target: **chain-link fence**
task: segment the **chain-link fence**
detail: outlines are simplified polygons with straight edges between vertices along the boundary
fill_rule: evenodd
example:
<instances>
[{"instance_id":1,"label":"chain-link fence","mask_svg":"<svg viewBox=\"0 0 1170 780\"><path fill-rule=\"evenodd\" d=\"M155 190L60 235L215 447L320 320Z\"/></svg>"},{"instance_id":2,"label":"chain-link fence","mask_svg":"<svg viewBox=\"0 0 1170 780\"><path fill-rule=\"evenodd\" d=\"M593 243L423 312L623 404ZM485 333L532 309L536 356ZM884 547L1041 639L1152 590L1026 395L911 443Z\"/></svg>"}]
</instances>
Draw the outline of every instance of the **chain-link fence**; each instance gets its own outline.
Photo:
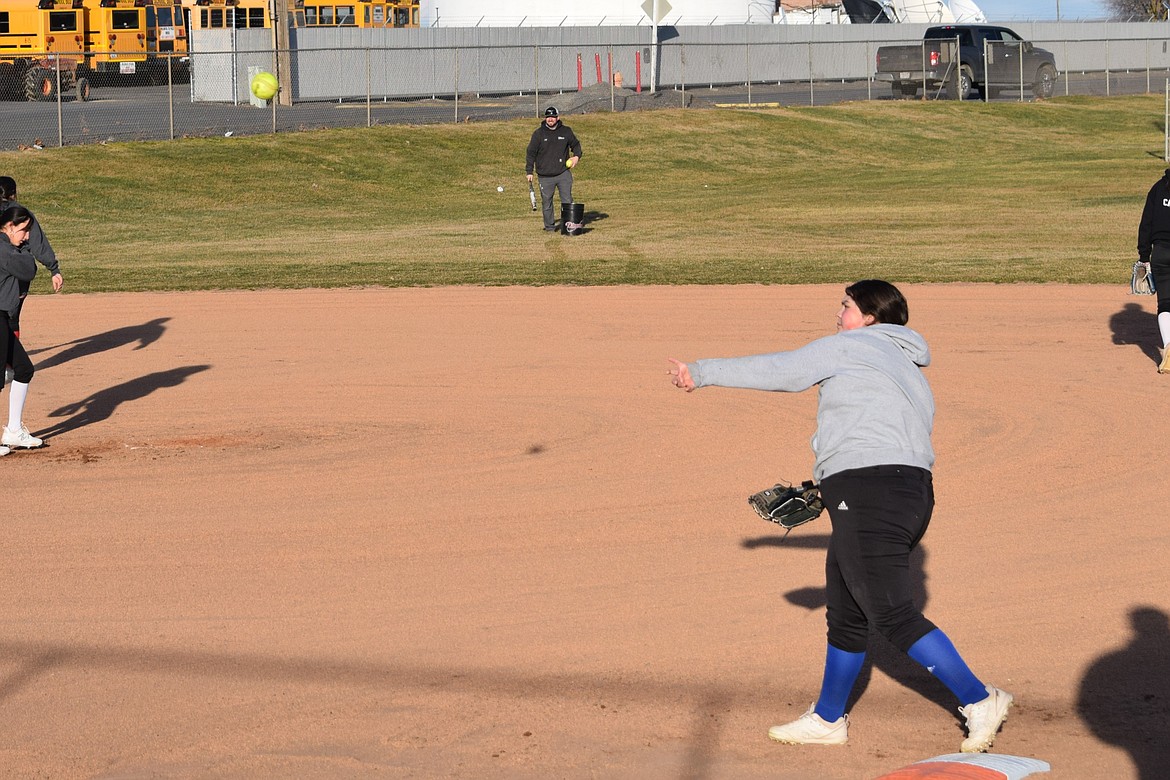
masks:
<instances>
[{"instance_id":1,"label":"chain-link fence","mask_svg":"<svg viewBox=\"0 0 1170 780\"><path fill-rule=\"evenodd\" d=\"M937 83L925 76L934 41L806 41L795 43L681 43L677 39L654 46L634 44L412 47L306 47L279 52L259 47L192 52L190 59L161 57L134 73L89 73L87 79L74 78L49 54L39 64L51 85L29 95L26 77L8 87L0 104L0 149L282 132L337 127L456 122L538 116L549 101L566 113L728 105L821 105L845 101L921 96L990 100L1026 100L1052 95L1117 95L1156 92L1170 75L1170 56L1165 38L1125 40L1089 39L986 45L983 61L960 69L970 82L956 94L942 88L955 73L953 53ZM923 65L888 76L878 56L883 47L905 48ZM277 98L264 102L250 93L251 78L261 70L285 75ZM901 90L890 85L921 78L926 89ZM1040 67L1032 49L1051 51L1053 64Z\"/></svg>"}]
</instances>

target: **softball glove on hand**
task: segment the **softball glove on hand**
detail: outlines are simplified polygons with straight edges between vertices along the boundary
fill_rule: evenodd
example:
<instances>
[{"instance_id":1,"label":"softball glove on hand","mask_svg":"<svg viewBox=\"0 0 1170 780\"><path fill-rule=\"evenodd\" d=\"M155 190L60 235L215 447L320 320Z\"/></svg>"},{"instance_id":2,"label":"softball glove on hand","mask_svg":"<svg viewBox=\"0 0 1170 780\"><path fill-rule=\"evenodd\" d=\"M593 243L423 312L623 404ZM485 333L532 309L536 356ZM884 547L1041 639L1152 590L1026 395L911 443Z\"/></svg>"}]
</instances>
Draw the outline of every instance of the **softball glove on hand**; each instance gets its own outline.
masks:
<instances>
[{"instance_id":1,"label":"softball glove on hand","mask_svg":"<svg viewBox=\"0 0 1170 780\"><path fill-rule=\"evenodd\" d=\"M748 498L748 502L759 516L766 520L776 523L789 531L793 528L816 519L824 509L818 486L811 481L804 481L799 487L793 487L783 483L778 483L773 487L754 494Z\"/></svg>"},{"instance_id":2,"label":"softball glove on hand","mask_svg":"<svg viewBox=\"0 0 1170 780\"><path fill-rule=\"evenodd\" d=\"M1139 261L1134 263L1131 280L1131 294L1140 295L1151 295L1156 293L1154 279L1150 271L1150 263Z\"/></svg>"}]
</instances>

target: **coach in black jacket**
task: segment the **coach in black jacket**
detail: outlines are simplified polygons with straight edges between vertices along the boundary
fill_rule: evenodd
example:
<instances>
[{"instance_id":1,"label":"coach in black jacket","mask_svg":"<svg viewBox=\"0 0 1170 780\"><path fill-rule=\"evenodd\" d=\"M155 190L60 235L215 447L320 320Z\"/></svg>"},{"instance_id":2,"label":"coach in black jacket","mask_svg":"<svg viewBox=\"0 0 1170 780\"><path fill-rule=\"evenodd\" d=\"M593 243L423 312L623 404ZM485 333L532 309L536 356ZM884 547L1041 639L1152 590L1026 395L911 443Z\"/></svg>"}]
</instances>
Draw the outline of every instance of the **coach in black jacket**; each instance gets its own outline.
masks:
<instances>
[{"instance_id":1,"label":"coach in black jacket","mask_svg":"<svg viewBox=\"0 0 1170 780\"><path fill-rule=\"evenodd\" d=\"M553 192L558 188L561 205L572 202L572 168L578 163L582 153L580 144L570 127L561 123L557 109L551 106L546 109L543 122L533 133L527 148L526 171L528 181L532 183L534 171L538 175L542 202L544 231L556 231L553 205Z\"/></svg>"}]
</instances>

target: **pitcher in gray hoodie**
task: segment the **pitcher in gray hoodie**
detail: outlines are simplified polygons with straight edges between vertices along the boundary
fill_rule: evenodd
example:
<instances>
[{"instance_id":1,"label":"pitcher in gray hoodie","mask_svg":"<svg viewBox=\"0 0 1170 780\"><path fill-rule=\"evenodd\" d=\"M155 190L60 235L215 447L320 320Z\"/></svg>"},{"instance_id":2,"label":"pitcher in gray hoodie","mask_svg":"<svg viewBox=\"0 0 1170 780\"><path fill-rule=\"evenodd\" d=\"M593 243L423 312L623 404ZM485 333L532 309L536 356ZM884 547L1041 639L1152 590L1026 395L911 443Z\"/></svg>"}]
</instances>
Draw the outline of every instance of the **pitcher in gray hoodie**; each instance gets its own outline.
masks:
<instances>
[{"instance_id":1,"label":"pitcher in gray hoodie","mask_svg":"<svg viewBox=\"0 0 1170 780\"><path fill-rule=\"evenodd\" d=\"M3 360L0 364L11 364L14 378L8 383L9 395L9 423L0 432L0 455L7 455L12 447L29 449L41 446L42 440L31 435L23 423L22 416L28 390L34 371L34 366L13 330L12 324L19 309L22 285L35 277L36 261L27 246L32 218L31 213L19 206L9 206L0 212L0 341Z\"/></svg>"},{"instance_id":2,"label":"pitcher in gray hoodie","mask_svg":"<svg viewBox=\"0 0 1170 780\"><path fill-rule=\"evenodd\" d=\"M922 370L931 360L924 337L907 327L909 305L897 287L882 280L863 280L847 287L837 317L838 332L791 351L754 356L684 362L672 359L672 384L689 392L707 385L794 393L819 385L817 428L812 440L814 470L832 525L826 563L828 646L820 697L799 719L769 730L770 738L787 744L844 744L848 737L847 700L865 659L870 625L942 681L957 697L969 733L960 750L980 753L990 747L1013 702L1011 694L984 683L972 673L947 636L914 606L909 557L927 530L934 505L931 436L934 412L933 396Z\"/></svg>"}]
</instances>

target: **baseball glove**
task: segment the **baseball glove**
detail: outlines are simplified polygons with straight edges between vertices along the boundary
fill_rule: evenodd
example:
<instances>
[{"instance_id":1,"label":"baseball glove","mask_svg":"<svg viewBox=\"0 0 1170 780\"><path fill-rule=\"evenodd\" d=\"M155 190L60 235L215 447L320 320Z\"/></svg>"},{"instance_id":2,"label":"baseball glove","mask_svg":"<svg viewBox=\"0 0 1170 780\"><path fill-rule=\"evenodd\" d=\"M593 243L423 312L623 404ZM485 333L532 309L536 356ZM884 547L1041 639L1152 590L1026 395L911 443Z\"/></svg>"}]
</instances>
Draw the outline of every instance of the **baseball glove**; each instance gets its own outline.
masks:
<instances>
[{"instance_id":1,"label":"baseball glove","mask_svg":"<svg viewBox=\"0 0 1170 780\"><path fill-rule=\"evenodd\" d=\"M817 518L823 510L823 503L817 486L811 481L804 481L800 486L794 487L780 482L773 487L754 494L748 498L748 502L759 516L766 520L779 524L787 531Z\"/></svg>"},{"instance_id":2,"label":"baseball glove","mask_svg":"<svg viewBox=\"0 0 1170 780\"><path fill-rule=\"evenodd\" d=\"M1151 295L1156 293L1156 289L1149 263L1139 261L1134 263L1131 281L1131 294L1140 295Z\"/></svg>"}]
</instances>

